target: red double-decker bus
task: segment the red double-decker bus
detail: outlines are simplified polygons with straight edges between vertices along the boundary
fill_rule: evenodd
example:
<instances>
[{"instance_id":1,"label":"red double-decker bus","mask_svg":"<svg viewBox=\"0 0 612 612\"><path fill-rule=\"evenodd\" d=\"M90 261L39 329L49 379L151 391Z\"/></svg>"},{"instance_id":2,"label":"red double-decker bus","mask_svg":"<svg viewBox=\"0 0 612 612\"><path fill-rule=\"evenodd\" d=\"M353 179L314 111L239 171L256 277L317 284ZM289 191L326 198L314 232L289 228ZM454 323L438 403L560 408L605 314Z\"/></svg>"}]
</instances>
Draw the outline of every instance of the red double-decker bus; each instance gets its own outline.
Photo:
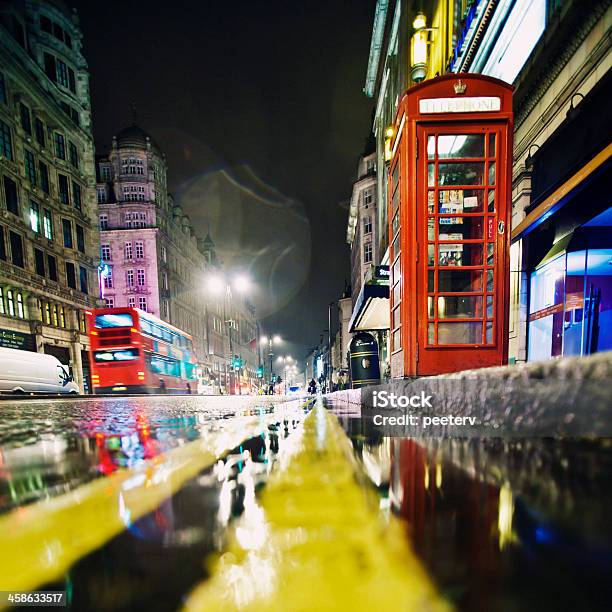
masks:
<instances>
[{"instance_id":1,"label":"red double-decker bus","mask_svg":"<svg viewBox=\"0 0 612 612\"><path fill-rule=\"evenodd\" d=\"M137 308L104 308L88 312L89 323L88 327L91 345L90 356L93 389L95 394L118 393L193 393L197 392L198 369L191 336L154 316Z\"/></svg>"}]
</instances>

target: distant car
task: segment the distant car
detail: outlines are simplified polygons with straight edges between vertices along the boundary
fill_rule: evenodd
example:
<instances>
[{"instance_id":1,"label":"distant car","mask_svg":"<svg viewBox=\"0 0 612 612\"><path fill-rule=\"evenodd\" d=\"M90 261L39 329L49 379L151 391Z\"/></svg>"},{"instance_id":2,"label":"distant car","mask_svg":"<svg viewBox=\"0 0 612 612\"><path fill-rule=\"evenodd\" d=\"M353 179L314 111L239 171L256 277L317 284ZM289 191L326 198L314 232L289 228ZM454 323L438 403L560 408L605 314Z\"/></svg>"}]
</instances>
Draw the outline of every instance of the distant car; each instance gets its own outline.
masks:
<instances>
[{"instance_id":1,"label":"distant car","mask_svg":"<svg viewBox=\"0 0 612 612\"><path fill-rule=\"evenodd\" d=\"M65 366L54 356L40 353L0 347L0 392L7 393L79 394L80 390Z\"/></svg>"}]
</instances>

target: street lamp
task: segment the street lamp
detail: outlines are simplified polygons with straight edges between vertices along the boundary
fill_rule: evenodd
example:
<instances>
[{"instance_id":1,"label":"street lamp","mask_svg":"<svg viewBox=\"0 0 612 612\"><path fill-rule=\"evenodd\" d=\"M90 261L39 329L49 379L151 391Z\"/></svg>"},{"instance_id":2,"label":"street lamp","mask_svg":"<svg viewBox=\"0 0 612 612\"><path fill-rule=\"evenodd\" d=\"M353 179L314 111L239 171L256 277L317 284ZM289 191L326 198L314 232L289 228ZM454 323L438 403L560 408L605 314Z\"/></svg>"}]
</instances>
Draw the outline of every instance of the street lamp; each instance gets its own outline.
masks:
<instances>
[{"instance_id":1,"label":"street lamp","mask_svg":"<svg viewBox=\"0 0 612 612\"><path fill-rule=\"evenodd\" d=\"M223 315L224 323L227 327L227 331L229 342L229 357L230 371L229 375L230 379L229 392L232 394L233 381L234 377L232 327L235 321L227 318L227 304L231 297L231 292L233 287L238 293L244 293L250 288L251 284L250 279L242 274L238 275L231 279L223 274L218 273L209 275L208 279L208 287L212 294L223 297ZM239 395L241 395L241 366L238 367L238 387Z\"/></svg>"},{"instance_id":2,"label":"street lamp","mask_svg":"<svg viewBox=\"0 0 612 612\"><path fill-rule=\"evenodd\" d=\"M260 339L261 344L268 344L269 367L270 377L270 384L273 384L273 345L282 343L282 338L278 335L273 335L267 336L263 335Z\"/></svg>"}]
</instances>

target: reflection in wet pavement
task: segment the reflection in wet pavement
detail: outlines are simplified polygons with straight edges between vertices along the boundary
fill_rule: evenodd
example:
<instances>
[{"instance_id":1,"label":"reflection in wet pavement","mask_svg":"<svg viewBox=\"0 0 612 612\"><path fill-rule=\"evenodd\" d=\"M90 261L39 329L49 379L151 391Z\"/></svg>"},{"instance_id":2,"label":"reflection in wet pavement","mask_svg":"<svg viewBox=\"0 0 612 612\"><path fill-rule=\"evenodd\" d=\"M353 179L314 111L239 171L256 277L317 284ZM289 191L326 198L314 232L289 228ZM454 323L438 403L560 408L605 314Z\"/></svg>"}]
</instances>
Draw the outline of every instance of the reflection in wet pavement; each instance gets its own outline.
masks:
<instances>
[{"instance_id":1,"label":"reflection in wet pavement","mask_svg":"<svg viewBox=\"0 0 612 612\"><path fill-rule=\"evenodd\" d=\"M161 453L200 437L205 433L217 431L224 420L236 416L262 415L272 413L273 405L265 400L228 402L220 398L181 398L148 397L144 398L108 398L62 401L36 400L32 401L2 402L0 417L0 514L15 507L64 493L94 478L109 474L120 468L133 467Z\"/></svg>"},{"instance_id":2,"label":"reflection in wet pavement","mask_svg":"<svg viewBox=\"0 0 612 612\"><path fill-rule=\"evenodd\" d=\"M504 441L495 439L416 440L405 438L381 438L359 419L341 416L341 420L364 469L379 492L381 509L385 512L390 509L405 520L407 536L433 576L443 594L460 610L585 610L608 609L612 587L609 579L612 574L612 524L608 518L612 509L612 493L609 484L612 473L612 446L609 440L563 440L539 439Z\"/></svg>"},{"instance_id":3,"label":"reflection in wet pavement","mask_svg":"<svg viewBox=\"0 0 612 612\"><path fill-rule=\"evenodd\" d=\"M71 610L114 610L176 610L192 586L206 577L205 559L208 554L223 549L227 524L243 513L246 498L264 483L283 443L300 422L299 412L288 420L272 416L273 406L260 402L225 402L215 405L208 402L175 399L144 403L131 398L127 400L100 401L92 411L92 403L56 403L42 415L40 407L13 405L2 413L1 462L2 501L4 510L71 489L88 480L108 474L122 467L131 467L174 447L212 431L230 416L266 415L268 420L263 433L246 440L214 465L189 481L152 512L127 525L126 530L74 564L60 583L43 585L40 589L67 590ZM55 414L47 432L39 433L40 419L49 419L49 411ZM14 428L7 426L7 415L20 418L20 425Z\"/></svg>"}]
</instances>

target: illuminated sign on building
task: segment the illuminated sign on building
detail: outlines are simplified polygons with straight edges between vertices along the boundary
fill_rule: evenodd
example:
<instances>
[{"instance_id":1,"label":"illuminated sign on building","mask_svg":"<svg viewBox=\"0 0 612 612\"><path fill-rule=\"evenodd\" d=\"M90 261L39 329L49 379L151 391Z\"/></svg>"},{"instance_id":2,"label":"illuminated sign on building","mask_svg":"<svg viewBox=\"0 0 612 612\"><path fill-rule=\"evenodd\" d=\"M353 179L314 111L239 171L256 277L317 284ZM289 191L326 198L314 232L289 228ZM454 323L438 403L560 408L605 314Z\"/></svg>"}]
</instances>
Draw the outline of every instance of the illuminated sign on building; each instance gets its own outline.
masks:
<instances>
[{"instance_id":1,"label":"illuminated sign on building","mask_svg":"<svg viewBox=\"0 0 612 612\"><path fill-rule=\"evenodd\" d=\"M494 112L499 111L501 107L501 101L499 97L493 96L481 96L479 97L441 98L423 99L419 100L419 111L423 114L448 113L485 112L489 111Z\"/></svg>"}]
</instances>

